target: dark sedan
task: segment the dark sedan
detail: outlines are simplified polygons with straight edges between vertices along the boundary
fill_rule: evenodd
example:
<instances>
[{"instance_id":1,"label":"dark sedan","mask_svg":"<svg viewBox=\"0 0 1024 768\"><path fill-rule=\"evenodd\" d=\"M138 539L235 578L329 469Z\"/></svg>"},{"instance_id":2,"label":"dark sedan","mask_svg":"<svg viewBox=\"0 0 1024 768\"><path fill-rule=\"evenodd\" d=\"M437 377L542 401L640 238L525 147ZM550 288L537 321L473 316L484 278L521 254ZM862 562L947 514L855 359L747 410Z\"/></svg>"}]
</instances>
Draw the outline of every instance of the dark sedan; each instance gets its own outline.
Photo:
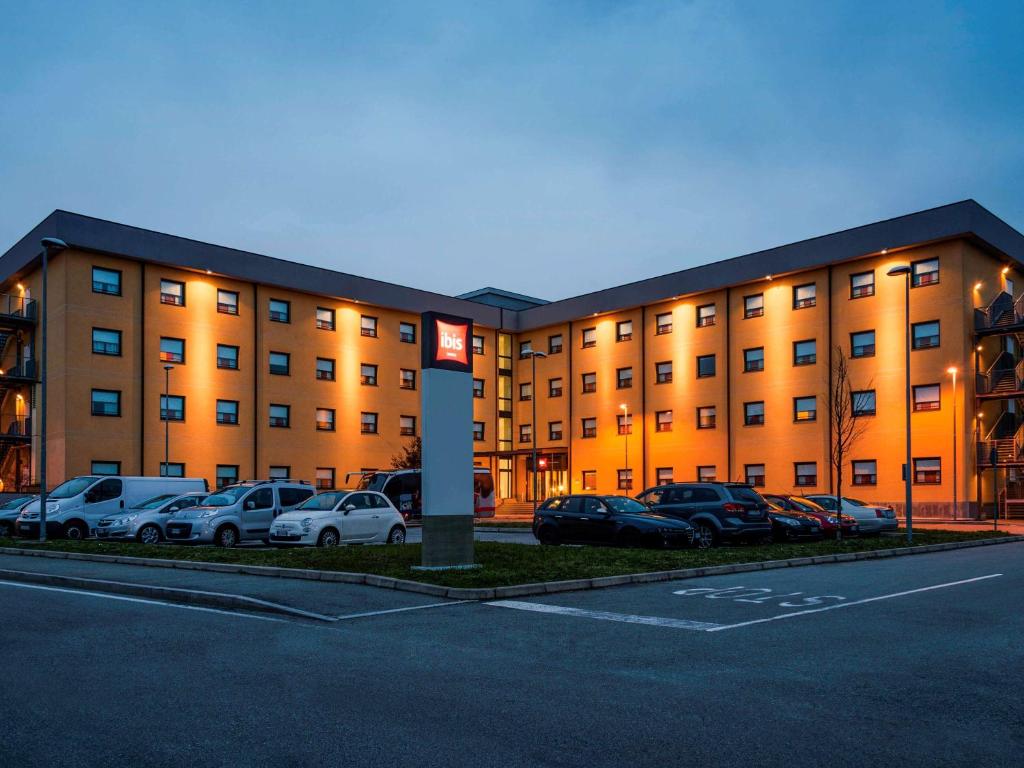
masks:
<instances>
[{"instance_id":1,"label":"dark sedan","mask_svg":"<svg viewBox=\"0 0 1024 768\"><path fill-rule=\"evenodd\" d=\"M769 513L769 517L772 523L772 537L774 541L779 542L805 540L819 540L825 537L821 522L818 518L810 514L790 509L780 509L773 506ZM768 504L772 504L771 499Z\"/></svg>"},{"instance_id":2,"label":"dark sedan","mask_svg":"<svg viewBox=\"0 0 1024 768\"><path fill-rule=\"evenodd\" d=\"M692 527L684 521L656 514L643 504L633 499L622 496L571 495L548 498L537 510L533 524L533 533L541 544L579 543L633 547L685 547L692 545L694 532Z\"/></svg>"},{"instance_id":3,"label":"dark sedan","mask_svg":"<svg viewBox=\"0 0 1024 768\"><path fill-rule=\"evenodd\" d=\"M820 521L823 533L828 536L834 536L836 524L841 522L843 536L852 536L858 534L858 524L855 518L844 514L838 517L834 513L803 497L794 496L789 494L766 494L765 498L771 504L787 512L792 511L812 515Z\"/></svg>"}]
</instances>

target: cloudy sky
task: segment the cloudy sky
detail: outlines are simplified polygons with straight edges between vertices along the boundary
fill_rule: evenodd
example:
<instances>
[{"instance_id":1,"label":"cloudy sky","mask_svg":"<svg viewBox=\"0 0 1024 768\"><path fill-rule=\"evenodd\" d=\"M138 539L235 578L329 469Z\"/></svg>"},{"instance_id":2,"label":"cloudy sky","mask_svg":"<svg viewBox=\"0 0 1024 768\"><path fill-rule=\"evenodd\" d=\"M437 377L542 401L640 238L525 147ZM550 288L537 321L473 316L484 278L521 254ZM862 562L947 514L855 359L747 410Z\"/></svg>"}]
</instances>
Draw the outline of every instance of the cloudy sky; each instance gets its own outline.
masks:
<instances>
[{"instance_id":1,"label":"cloudy sky","mask_svg":"<svg viewBox=\"0 0 1024 768\"><path fill-rule=\"evenodd\" d=\"M53 3L0 0L0 253L55 207L452 294L491 284L551 300L970 197L1024 229L1024 2L1001 2L571 2L296 2Z\"/></svg>"}]
</instances>

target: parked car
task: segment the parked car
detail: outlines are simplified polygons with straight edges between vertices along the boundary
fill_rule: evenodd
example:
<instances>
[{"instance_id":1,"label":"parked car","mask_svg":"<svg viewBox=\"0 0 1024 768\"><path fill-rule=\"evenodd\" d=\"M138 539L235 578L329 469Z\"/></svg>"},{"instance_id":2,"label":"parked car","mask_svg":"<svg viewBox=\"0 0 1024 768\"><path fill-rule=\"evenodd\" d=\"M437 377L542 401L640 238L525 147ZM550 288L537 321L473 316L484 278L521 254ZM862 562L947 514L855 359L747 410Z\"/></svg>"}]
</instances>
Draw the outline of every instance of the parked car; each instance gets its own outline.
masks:
<instances>
[{"instance_id":1,"label":"parked car","mask_svg":"<svg viewBox=\"0 0 1024 768\"><path fill-rule=\"evenodd\" d=\"M841 522L843 535L848 536L857 535L859 528L856 518L846 514L839 515L824 508L807 498L785 494L764 494L764 498L770 503L784 510L791 510L812 515L820 521L823 533L827 536L834 535L837 524Z\"/></svg>"},{"instance_id":2,"label":"parked car","mask_svg":"<svg viewBox=\"0 0 1024 768\"><path fill-rule=\"evenodd\" d=\"M865 535L877 535L882 532L897 530L899 525L892 507L869 505L862 501L843 496L841 508L836 496L815 494L805 497L832 512L840 511L853 517L857 520L860 534Z\"/></svg>"},{"instance_id":3,"label":"parked car","mask_svg":"<svg viewBox=\"0 0 1024 768\"><path fill-rule=\"evenodd\" d=\"M99 520L119 513L159 494L207 493L208 487L207 480L200 478L182 478L123 476L100 476L92 475L73 478L59 485L47 495L47 537L63 536L70 539L81 540L93 533ZM40 506L37 498L21 511L16 524L18 536L36 538L39 533Z\"/></svg>"},{"instance_id":4,"label":"parked car","mask_svg":"<svg viewBox=\"0 0 1024 768\"><path fill-rule=\"evenodd\" d=\"M177 511L198 505L208 494L160 494L139 504L118 515L109 516L98 521L96 529L97 538L103 540L136 540L144 544L157 544L165 538L165 525L170 516Z\"/></svg>"},{"instance_id":5,"label":"parked car","mask_svg":"<svg viewBox=\"0 0 1024 768\"><path fill-rule=\"evenodd\" d=\"M308 499L293 510L279 515L270 528L270 542L274 545L297 545L329 547L348 543L379 543L404 544L406 536L406 527L403 517L386 496L379 492L367 491L340 490L320 493Z\"/></svg>"},{"instance_id":6,"label":"parked car","mask_svg":"<svg viewBox=\"0 0 1024 768\"><path fill-rule=\"evenodd\" d=\"M0 506L0 538L9 538L14 536L16 520L23 508L29 503L37 498L36 496L20 496L6 500Z\"/></svg>"},{"instance_id":7,"label":"parked car","mask_svg":"<svg viewBox=\"0 0 1024 768\"><path fill-rule=\"evenodd\" d=\"M764 496L770 507L769 518L772 523L772 539L777 542L789 542L803 540L821 540L824 536L821 521L815 516L793 509L785 509L775 504L769 497Z\"/></svg>"},{"instance_id":8,"label":"parked car","mask_svg":"<svg viewBox=\"0 0 1024 768\"><path fill-rule=\"evenodd\" d=\"M422 480L420 468L399 470L375 471L348 474L345 481L354 474L358 474L357 490L370 490L383 493L392 503L405 520L422 520ZM495 517L495 490L494 481L490 469L483 467L473 467L473 482L474 496L473 500L474 518Z\"/></svg>"},{"instance_id":9,"label":"parked car","mask_svg":"<svg viewBox=\"0 0 1024 768\"><path fill-rule=\"evenodd\" d=\"M271 523L281 514L291 510L315 494L309 483L280 480L244 481L226 486L204 498L199 505L173 513L166 523L165 534L168 541L183 543L212 543L222 547L233 547L242 541L262 541L269 543Z\"/></svg>"},{"instance_id":10,"label":"parked car","mask_svg":"<svg viewBox=\"0 0 1024 768\"><path fill-rule=\"evenodd\" d=\"M759 493L747 484L719 482L690 482L668 484L647 489L636 498L659 514L687 521L695 528L695 540L699 548L708 548L725 541L770 539L773 526L768 515L769 506Z\"/></svg>"},{"instance_id":11,"label":"parked car","mask_svg":"<svg viewBox=\"0 0 1024 768\"><path fill-rule=\"evenodd\" d=\"M688 547L694 542L694 528L685 521L655 513L642 503L625 496L572 495L552 497L542 503L534 517L533 534L541 544L579 543L613 545L632 547Z\"/></svg>"}]
</instances>

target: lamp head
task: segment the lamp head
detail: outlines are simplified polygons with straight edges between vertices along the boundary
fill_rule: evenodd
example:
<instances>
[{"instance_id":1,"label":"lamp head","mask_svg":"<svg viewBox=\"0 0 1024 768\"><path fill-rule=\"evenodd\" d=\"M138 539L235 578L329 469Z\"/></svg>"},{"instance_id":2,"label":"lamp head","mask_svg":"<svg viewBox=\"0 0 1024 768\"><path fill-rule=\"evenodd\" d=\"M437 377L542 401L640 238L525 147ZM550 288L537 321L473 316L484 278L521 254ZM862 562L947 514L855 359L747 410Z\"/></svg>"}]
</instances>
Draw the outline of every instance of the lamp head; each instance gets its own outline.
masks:
<instances>
[{"instance_id":1,"label":"lamp head","mask_svg":"<svg viewBox=\"0 0 1024 768\"><path fill-rule=\"evenodd\" d=\"M955 366L950 366L947 370L946 372L954 376L958 373L958 368Z\"/></svg>"},{"instance_id":2,"label":"lamp head","mask_svg":"<svg viewBox=\"0 0 1024 768\"><path fill-rule=\"evenodd\" d=\"M894 276L909 275L912 271L910 265L898 265L889 269L886 273L890 276Z\"/></svg>"},{"instance_id":3,"label":"lamp head","mask_svg":"<svg viewBox=\"0 0 1024 768\"><path fill-rule=\"evenodd\" d=\"M44 238L40 241L41 245L46 251L50 255L54 254L67 249L68 247L67 243L60 239L47 237L49 238Z\"/></svg>"}]
</instances>

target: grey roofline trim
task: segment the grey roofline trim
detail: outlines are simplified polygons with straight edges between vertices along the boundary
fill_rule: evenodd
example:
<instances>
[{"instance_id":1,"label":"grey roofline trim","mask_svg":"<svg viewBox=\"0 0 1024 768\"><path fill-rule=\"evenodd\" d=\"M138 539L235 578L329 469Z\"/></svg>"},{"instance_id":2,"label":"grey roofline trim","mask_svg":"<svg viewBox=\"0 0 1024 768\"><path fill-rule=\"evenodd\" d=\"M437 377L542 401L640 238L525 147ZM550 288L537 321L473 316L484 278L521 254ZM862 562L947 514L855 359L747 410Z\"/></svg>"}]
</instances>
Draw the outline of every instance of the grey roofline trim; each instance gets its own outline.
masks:
<instances>
[{"instance_id":1,"label":"grey roofline trim","mask_svg":"<svg viewBox=\"0 0 1024 768\"><path fill-rule=\"evenodd\" d=\"M489 286L457 295L456 298L471 300L477 297L490 294L519 300L539 305L545 305L550 303L548 300L509 291Z\"/></svg>"}]
</instances>

